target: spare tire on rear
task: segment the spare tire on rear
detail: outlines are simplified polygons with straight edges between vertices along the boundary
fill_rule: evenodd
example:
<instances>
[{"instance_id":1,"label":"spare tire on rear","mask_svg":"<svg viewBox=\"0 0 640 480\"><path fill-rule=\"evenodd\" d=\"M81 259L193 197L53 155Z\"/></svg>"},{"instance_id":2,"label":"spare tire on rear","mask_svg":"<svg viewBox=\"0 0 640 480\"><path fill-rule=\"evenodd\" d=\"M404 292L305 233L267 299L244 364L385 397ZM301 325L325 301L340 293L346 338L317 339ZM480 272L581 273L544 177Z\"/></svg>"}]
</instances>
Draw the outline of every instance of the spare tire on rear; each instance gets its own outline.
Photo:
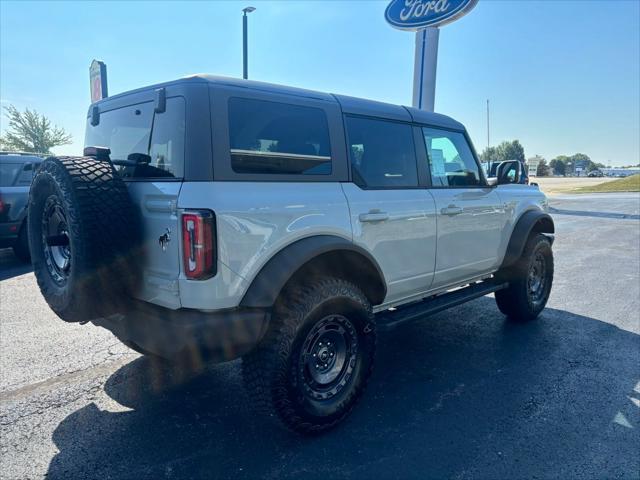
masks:
<instances>
[{"instance_id":1,"label":"spare tire on rear","mask_svg":"<svg viewBox=\"0 0 640 480\"><path fill-rule=\"evenodd\" d=\"M109 161L90 157L49 157L41 164L31 186L28 211L29 238L33 265L39 287L47 303L61 319L71 322L83 322L121 312L137 284L137 261L139 257L139 223L125 184Z\"/></svg>"}]
</instances>

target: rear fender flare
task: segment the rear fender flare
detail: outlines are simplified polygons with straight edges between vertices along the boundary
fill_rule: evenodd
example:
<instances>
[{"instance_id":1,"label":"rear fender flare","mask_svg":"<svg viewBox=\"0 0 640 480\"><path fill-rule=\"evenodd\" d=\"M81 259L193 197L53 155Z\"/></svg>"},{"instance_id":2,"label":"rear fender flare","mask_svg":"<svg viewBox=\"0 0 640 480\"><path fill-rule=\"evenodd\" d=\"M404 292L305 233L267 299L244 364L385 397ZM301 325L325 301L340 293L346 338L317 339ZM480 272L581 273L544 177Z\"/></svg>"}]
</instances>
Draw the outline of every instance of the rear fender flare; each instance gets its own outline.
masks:
<instances>
[{"instance_id":1,"label":"rear fender flare","mask_svg":"<svg viewBox=\"0 0 640 480\"><path fill-rule=\"evenodd\" d=\"M362 266L370 269L376 276L373 289L370 285L361 286L373 304L382 303L386 294L386 285L382 271L376 261L370 253L346 239L331 235L319 235L298 240L284 248L272 257L262 268L250 284L240 303L240 307L253 308L272 308L286 284L305 265L324 254L342 252L361 256Z\"/></svg>"}]
</instances>

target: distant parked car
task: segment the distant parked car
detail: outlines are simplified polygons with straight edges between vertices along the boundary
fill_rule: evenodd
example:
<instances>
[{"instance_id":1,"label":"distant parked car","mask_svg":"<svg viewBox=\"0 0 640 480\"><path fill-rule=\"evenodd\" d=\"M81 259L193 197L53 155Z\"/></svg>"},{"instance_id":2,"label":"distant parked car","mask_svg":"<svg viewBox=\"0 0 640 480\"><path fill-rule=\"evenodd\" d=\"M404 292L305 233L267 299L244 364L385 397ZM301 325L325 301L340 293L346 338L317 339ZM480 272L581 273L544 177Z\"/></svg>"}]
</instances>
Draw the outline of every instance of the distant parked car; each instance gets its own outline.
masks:
<instances>
[{"instance_id":1,"label":"distant parked car","mask_svg":"<svg viewBox=\"0 0 640 480\"><path fill-rule=\"evenodd\" d=\"M0 248L12 247L17 257L21 260L26 262L30 261L30 256L26 223L28 196L34 173L42 161L41 157L31 153L9 152L0 152Z\"/></svg>"},{"instance_id":2,"label":"distant parked car","mask_svg":"<svg viewBox=\"0 0 640 480\"><path fill-rule=\"evenodd\" d=\"M587 176L590 177L602 177L605 175L599 170L594 170L590 172L589 172Z\"/></svg>"}]
</instances>

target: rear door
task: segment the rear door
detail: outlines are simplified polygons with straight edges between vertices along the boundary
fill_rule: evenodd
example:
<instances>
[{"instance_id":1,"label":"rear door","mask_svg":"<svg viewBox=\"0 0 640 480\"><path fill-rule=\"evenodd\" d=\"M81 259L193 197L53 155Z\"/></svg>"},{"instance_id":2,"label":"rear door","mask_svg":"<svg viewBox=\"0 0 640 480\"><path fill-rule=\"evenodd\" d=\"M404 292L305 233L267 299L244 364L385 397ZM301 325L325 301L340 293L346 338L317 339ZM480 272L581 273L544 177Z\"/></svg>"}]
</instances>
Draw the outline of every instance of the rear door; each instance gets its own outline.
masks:
<instances>
[{"instance_id":1,"label":"rear door","mask_svg":"<svg viewBox=\"0 0 640 480\"><path fill-rule=\"evenodd\" d=\"M152 97L147 101L111 108L101 108L98 125L93 126L88 120L85 146L105 146L111 149L110 159L116 163L133 159L132 154L147 155L144 162L137 165L115 165L127 183L130 194L139 214L143 232L142 258L144 267L143 283L140 295L141 299L172 308L180 308L178 285L177 279L180 273L179 226L177 203L184 173L185 139L185 97L167 95L165 111L157 111Z\"/></svg>"},{"instance_id":2,"label":"rear door","mask_svg":"<svg viewBox=\"0 0 640 480\"><path fill-rule=\"evenodd\" d=\"M345 122L352 174L352 183L342 184L349 204L354 240L374 255L384 273L388 289L386 304L427 291L432 284L435 261L436 231L434 200L419 185L413 126L407 123L347 115Z\"/></svg>"},{"instance_id":3,"label":"rear door","mask_svg":"<svg viewBox=\"0 0 640 480\"><path fill-rule=\"evenodd\" d=\"M432 185L430 192L435 200L437 216L437 227L438 233L436 267L433 287L437 288L453 284L480 276L494 270L498 263L502 232L506 221L506 213L499 197L493 188L487 186L479 165L464 133L442 129L423 127L422 131L427 151Z\"/></svg>"}]
</instances>

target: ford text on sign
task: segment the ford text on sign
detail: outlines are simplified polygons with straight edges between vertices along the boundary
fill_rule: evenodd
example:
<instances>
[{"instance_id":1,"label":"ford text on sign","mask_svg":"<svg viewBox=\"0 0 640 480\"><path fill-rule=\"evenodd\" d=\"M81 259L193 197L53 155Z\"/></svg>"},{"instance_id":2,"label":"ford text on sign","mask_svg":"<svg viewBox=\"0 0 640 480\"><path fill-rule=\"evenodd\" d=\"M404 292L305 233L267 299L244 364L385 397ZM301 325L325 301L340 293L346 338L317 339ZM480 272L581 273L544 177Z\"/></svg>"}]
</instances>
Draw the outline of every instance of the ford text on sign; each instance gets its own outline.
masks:
<instances>
[{"instance_id":1,"label":"ford text on sign","mask_svg":"<svg viewBox=\"0 0 640 480\"><path fill-rule=\"evenodd\" d=\"M437 27L454 21L467 13L476 5L478 0L392 0L385 12L385 18L394 27L407 30L416 30L427 27Z\"/></svg>"}]
</instances>

